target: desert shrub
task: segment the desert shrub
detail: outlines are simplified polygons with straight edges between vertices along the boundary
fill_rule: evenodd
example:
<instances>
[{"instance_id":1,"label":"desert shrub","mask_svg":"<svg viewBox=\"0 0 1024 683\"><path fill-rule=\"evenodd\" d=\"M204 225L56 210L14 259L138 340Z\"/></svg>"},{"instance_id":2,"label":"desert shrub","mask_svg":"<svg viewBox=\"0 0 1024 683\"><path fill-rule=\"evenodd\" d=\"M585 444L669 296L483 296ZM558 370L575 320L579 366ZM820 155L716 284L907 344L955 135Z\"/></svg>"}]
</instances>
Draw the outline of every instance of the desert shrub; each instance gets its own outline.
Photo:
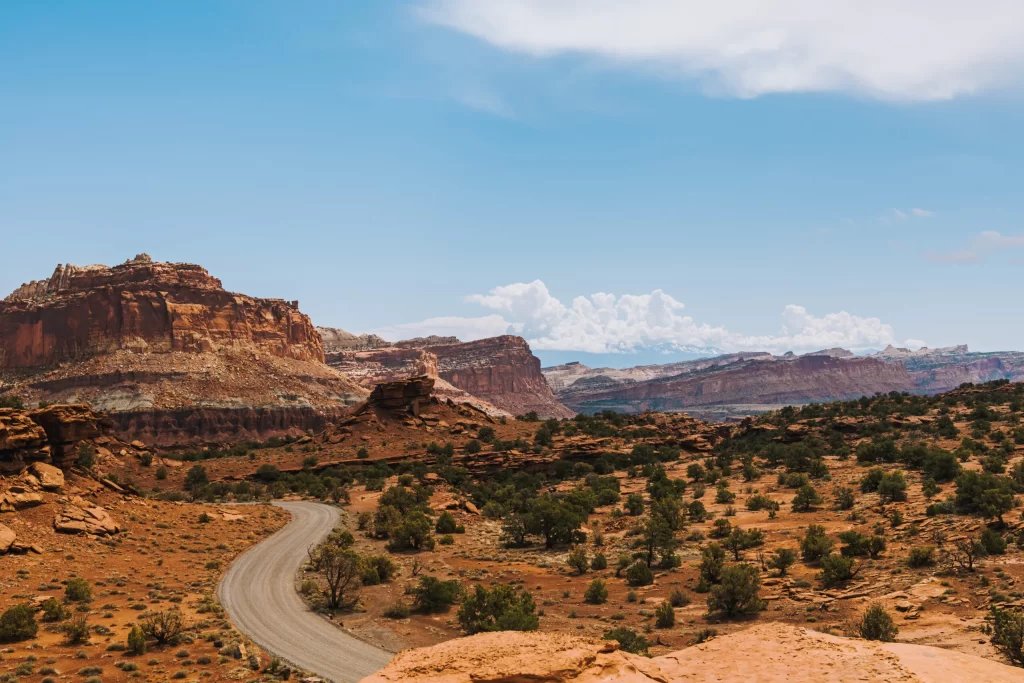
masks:
<instances>
[{"instance_id":1,"label":"desert shrub","mask_svg":"<svg viewBox=\"0 0 1024 683\"><path fill-rule=\"evenodd\" d=\"M168 471L166 465L160 465L155 471L155 479L162 481L167 479Z\"/></svg>"},{"instance_id":2,"label":"desert shrub","mask_svg":"<svg viewBox=\"0 0 1024 683\"><path fill-rule=\"evenodd\" d=\"M991 641L994 646L1015 665L1024 667L1024 612L1017 610L1006 610L994 608L992 614L992 629L993 635Z\"/></svg>"},{"instance_id":3,"label":"desert shrub","mask_svg":"<svg viewBox=\"0 0 1024 683\"><path fill-rule=\"evenodd\" d=\"M987 528L982 531L980 538L980 542L988 555L1000 555L1005 553L1007 545L1005 538L997 532Z\"/></svg>"},{"instance_id":4,"label":"desert shrub","mask_svg":"<svg viewBox=\"0 0 1024 683\"><path fill-rule=\"evenodd\" d=\"M445 510L438 518L434 529L435 533L442 534L448 534L455 533L458 524L454 516L449 512Z\"/></svg>"},{"instance_id":5,"label":"desert shrub","mask_svg":"<svg viewBox=\"0 0 1024 683\"><path fill-rule=\"evenodd\" d=\"M65 599L71 602L89 602L92 598L92 589L88 582L81 578L77 577L68 580L65 585Z\"/></svg>"},{"instance_id":6,"label":"desert shrub","mask_svg":"<svg viewBox=\"0 0 1024 683\"><path fill-rule=\"evenodd\" d=\"M417 587L412 589L413 601L413 607L417 612L432 613L444 611L461 598L464 592L463 588L457 580L443 581L432 576L422 576Z\"/></svg>"},{"instance_id":7,"label":"desert shrub","mask_svg":"<svg viewBox=\"0 0 1024 683\"><path fill-rule=\"evenodd\" d=\"M820 525L812 525L809 526L801 543L801 548L802 556L805 561L812 562L819 560L823 557L827 556L832 550L834 546L834 542L831 538L827 536L825 528Z\"/></svg>"},{"instance_id":8,"label":"desert shrub","mask_svg":"<svg viewBox=\"0 0 1024 683\"><path fill-rule=\"evenodd\" d=\"M630 565L626 572L626 579L630 586L641 586L653 583L654 577L652 571L644 561L639 560Z\"/></svg>"},{"instance_id":9,"label":"desert shrub","mask_svg":"<svg viewBox=\"0 0 1024 683\"><path fill-rule=\"evenodd\" d=\"M822 503L821 497L813 487L809 485L799 487L798 491L792 502L792 508L794 512L806 512L811 510L817 505Z\"/></svg>"},{"instance_id":10,"label":"desert shrub","mask_svg":"<svg viewBox=\"0 0 1024 683\"><path fill-rule=\"evenodd\" d=\"M64 643L71 645L84 643L89 640L90 628L83 614L66 622L59 628L64 635Z\"/></svg>"},{"instance_id":11,"label":"desert shrub","mask_svg":"<svg viewBox=\"0 0 1024 683\"><path fill-rule=\"evenodd\" d=\"M38 625L35 618L34 608L27 604L13 606L5 610L0 617L0 642L12 642L34 638L38 631Z\"/></svg>"},{"instance_id":12,"label":"desert shrub","mask_svg":"<svg viewBox=\"0 0 1024 683\"><path fill-rule=\"evenodd\" d=\"M184 628L184 621L181 613L176 610L148 612L140 618L139 625L144 635L155 640L161 645L177 643Z\"/></svg>"},{"instance_id":13,"label":"desert shrub","mask_svg":"<svg viewBox=\"0 0 1024 683\"><path fill-rule=\"evenodd\" d=\"M935 560L935 546L915 546L910 549L910 553L906 559L906 565L914 568L930 566Z\"/></svg>"},{"instance_id":14,"label":"desert shrub","mask_svg":"<svg viewBox=\"0 0 1024 683\"><path fill-rule=\"evenodd\" d=\"M854 559L835 553L831 553L821 558L821 571L819 574L819 578L827 588L844 583L854 577L856 573Z\"/></svg>"},{"instance_id":15,"label":"desert shrub","mask_svg":"<svg viewBox=\"0 0 1024 683\"><path fill-rule=\"evenodd\" d=\"M137 625L133 625L127 637L127 653L134 655L143 655L146 651L146 638L141 628Z\"/></svg>"},{"instance_id":16,"label":"desert shrub","mask_svg":"<svg viewBox=\"0 0 1024 683\"><path fill-rule=\"evenodd\" d=\"M437 539L437 543L441 545L453 545L455 541L453 536L450 534L446 534Z\"/></svg>"},{"instance_id":17,"label":"desert shrub","mask_svg":"<svg viewBox=\"0 0 1024 683\"><path fill-rule=\"evenodd\" d=\"M590 564L592 570L598 571L606 569L608 564L606 556L603 553L599 552L594 555L594 556Z\"/></svg>"},{"instance_id":18,"label":"desert shrub","mask_svg":"<svg viewBox=\"0 0 1024 683\"><path fill-rule=\"evenodd\" d=\"M779 572L779 576L784 576L791 565L795 563L796 555L795 550L788 548L780 548L775 550L768 562L768 568L775 569Z\"/></svg>"},{"instance_id":19,"label":"desert shrub","mask_svg":"<svg viewBox=\"0 0 1024 683\"><path fill-rule=\"evenodd\" d=\"M672 628L675 624L675 613L672 604L668 601L663 601L655 610L656 628Z\"/></svg>"},{"instance_id":20,"label":"desert shrub","mask_svg":"<svg viewBox=\"0 0 1024 683\"><path fill-rule=\"evenodd\" d=\"M675 589L670 593L669 602L673 607L684 607L690 604L690 599L685 592L679 589Z\"/></svg>"},{"instance_id":21,"label":"desert shrub","mask_svg":"<svg viewBox=\"0 0 1024 683\"><path fill-rule=\"evenodd\" d=\"M586 590L584 596L584 601L590 604L602 604L607 601L608 591L605 582L600 579L595 578L590 584Z\"/></svg>"},{"instance_id":22,"label":"desert shrub","mask_svg":"<svg viewBox=\"0 0 1024 683\"><path fill-rule=\"evenodd\" d=\"M363 585L375 585L390 582L398 571L398 567L389 557L381 555L375 556L366 556L361 559L359 571L360 573L360 579Z\"/></svg>"},{"instance_id":23,"label":"desert shrub","mask_svg":"<svg viewBox=\"0 0 1024 683\"><path fill-rule=\"evenodd\" d=\"M839 486L834 489L835 506L837 510L849 510L854 507L855 499L853 490L849 488Z\"/></svg>"},{"instance_id":24,"label":"desert shrub","mask_svg":"<svg viewBox=\"0 0 1024 683\"><path fill-rule=\"evenodd\" d=\"M965 471L958 476L955 481L956 494L955 503L958 512L966 514L976 514L988 518L996 518L1002 521L1002 515L1013 508L1013 480L1008 477L973 471Z\"/></svg>"},{"instance_id":25,"label":"desert shrub","mask_svg":"<svg viewBox=\"0 0 1024 683\"><path fill-rule=\"evenodd\" d=\"M398 516L392 523L387 525L388 550L407 550L434 549L434 540L431 534L431 525L429 517L420 510L411 510L407 514ZM378 513L391 506L381 505L378 509Z\"/></svg>"},{"instance_id":26,"label":"desert shrub","mask_svg":"<svg viewBox=\"0 0 1024 683\"><path fill-rule=\"evenodd\" d=\"M880 605L875 604L870 606L862 616L857 629L860 636L865 639L887 642L893 641L898 633L898 629L887 611Z\"/></svg>"},{"instance_id":27,"label":"desert shrub","mask_svg":"<svg viewBox=\"0 0 1024 683\"><path fill-rule=\"evenodd\" d=\"M721 580L725 557L724 549L716 543L710 543L702 549L702 555L699 567L699 583L698 585L702 592L708 590L711 585L719 583Z\"/></svg>"},{"instance_id":28,"label":"desert shrub","mask_svg":"<svg viewBox=\"0 0 1024 683\"><path fill-rule=\"evenodd\" d=\"M756 511L764 509L772 509L776 504L769 496L762 494L754 494L747 499L746 504L747 510Z\"/></svg>"},{"instance_id":29,"label":"desert shrub","mask_svg":"<svg viewBox=\"0 0 1024 683\"><path fill-rule=\"evenodd\" d=\"M581 546L575 546L569 553L567 559L567 564L579 574L583 574L589 569L589 559L585 547Z\"/></svg>"},{"instance_id":30,"label":"desert shrub","mask_svg":"<svg viewBox=\"0 0 1024 683\"><path fill-rule=\"evenodd\" d=\"M645 638L631 629L624 627L617 627L606 632L602 637L604 640L613 640L618 641L621 650L635 654L648 655L649 644Z\"/></svg>"},{"instance_id":31,"label":"desert shrub","mask_svg":"<svg viewBox=\"0 0 1024 683\"><path fill-rule=\"evenodd\" d=\"M477 583L473 592L464 598L458 613L458 618L461 626L469 634L490 631L532 631L538 628L539 622L534 601L529 591L518 591L510 585L498 585L489 590Z\"/></svg>"},{"instance_id":32,"label":"desert shrub","mask_svg":"<svg viewBox=\"0 0 1024 683\"><path fill-rule=\"evenodd\" d=\"M78 445L77 459L76 461L77 465L85 469L90 469L95 465L96 450L94 446L88 443L83 442Z\"/></svg>"},{"instance_id":33,"label":"desert shrub","mask_svg":"<svg viewBox=\"0 0 1024 683\"><path fill-rule=\"evenodd\" d=\"M48 622L58 622L68 618L71 614L69 609L57 599L50 597L41 604L43 616L41 621Z\"/></svg>"},{"instance_id":34,"label":"desert shrub","mask_svg":"<svg viewBox=\"0 0 1024 683\"><path fill-rule=\"evenodd\" d=\"M383 610L382 614L385 618L394 619L404 619L409 617L411 613L410 607L403 601L399 600Z\"/></svg>"},{"instance_id":35,"label":"desert shrub","mask_svg":"<svg viewBox=\"0 0 1024 683\"><path fill-rule=\"evenodd\" d=\"M880 481L877 490L880 500L884 503L906 500L906 495L907 483L903 472L897 470L884 475Z\"/></svg>"},{"instance_id":36,"label":"desert shrub","mask_svg":"<svg viewBox=\"0 0 1024 683\"><path fill-rule=\"evenodd\" d=\"M747 564L740 564L727 567L722 570L722 577L720 583L711 587L707 602L709 615L721 615L726 618L755 613L763 609L764 603L759 597L760 583L760 577L757 568Z\"/></svg>"}]
</instances>

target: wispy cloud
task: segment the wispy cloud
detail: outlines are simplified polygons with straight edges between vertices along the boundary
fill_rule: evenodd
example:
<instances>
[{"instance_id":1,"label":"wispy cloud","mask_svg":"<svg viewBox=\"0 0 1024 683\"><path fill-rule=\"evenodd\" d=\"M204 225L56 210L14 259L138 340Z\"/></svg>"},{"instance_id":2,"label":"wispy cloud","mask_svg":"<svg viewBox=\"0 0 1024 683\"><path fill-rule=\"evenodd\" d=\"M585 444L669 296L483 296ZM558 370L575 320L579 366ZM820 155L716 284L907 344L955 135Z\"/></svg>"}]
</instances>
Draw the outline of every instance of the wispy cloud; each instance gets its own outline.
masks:
<instances>
[{"instance_id":1,"label":"wispy cloud","mask_svg":"<svg viewBox=\"0 0 1024 683\"><path fill-rule=\"evenodd\" d=\"M949 252L940 252L932 251L926 252L926 258L932 263L974 264L982 262L986 257L996 252L1024 248L1024 235L1004 235L997 231L983 231L972 239L970 248Z\"/></svg>"},{"instance_id":2,"label":"wispy cloud","mask_svg":"<svg viewBox=\"0 0 1024 683\"><path fill-rule=\"evenodd\" d=\"M498 94L488 89L470 88L455 93L455 99L468 108L484 113L503 118L512 119L516 118L516 114L513 108Z\"/></svg>"},{"instance_id":3,"label":"wispy cloud","mask_svg":"<svg viewBox=\"0 0 1024 683\"><path fill-rule=\"evenodd\" d=\"M933 211L921 208L913 208L911 211L912 215L919 218L926 218L934 216L934 212Z\"/></svg>"},{"instance_id":4,"label":"wispy cloud","mask_svg":"<svg viewBox=\"0 0 1024 683\"><path fill-rule=\"evenodd\" d=\"M542 58L563 54L594 56L614 65L650 67L652 71L695 81L711 92L750 98L769 93L816 92L854 93L880 99L916 101L938 100L1019 86L1024 76L1024 4L1018 0L833 0L788 0L768 3L749 0L713 3L697 0L420 0L416 10L424 20L468 34L503 49Z\"/></svg>"},{"instance_id":5,"label":"wispy cloud","mask_svg":"<svg viewBox=\"0 0 1024 683\"><path fill-rule=\"evenodd\" d=\"M942 252L932 251L926 252L926 257L929 262L939 264L974 264L980 262L981 259L978 253L972 250L963 250L951 252Z\"/></svg>"},{"instance_id":6,"label":"wispy cloud","mask_svg":"<svg viewBox=\"0 0 1024 683\"><path fill-rule=\"evenodd\" d=\"M524 335L535 349L606 353L626 353L645 348L694 349L714 348L729 351L762 350L780 353L790 350L804 352L839 346L855 350L881 348L889 344L899 344L892 327L877 318L856 316L845 311L816 316L797 304L783 308L778 334L750 335L698 322L683 313L684 304L662 290L655 290L648 294L618 296L608 293L577 296L567 304L552 295L541 280L496 287L486 294L470 295L466 300L493 312L485 316L436 318L375 331L386 338L432 334L453 334L466 340L506 333Z\"/></svg>"}]
</instances>

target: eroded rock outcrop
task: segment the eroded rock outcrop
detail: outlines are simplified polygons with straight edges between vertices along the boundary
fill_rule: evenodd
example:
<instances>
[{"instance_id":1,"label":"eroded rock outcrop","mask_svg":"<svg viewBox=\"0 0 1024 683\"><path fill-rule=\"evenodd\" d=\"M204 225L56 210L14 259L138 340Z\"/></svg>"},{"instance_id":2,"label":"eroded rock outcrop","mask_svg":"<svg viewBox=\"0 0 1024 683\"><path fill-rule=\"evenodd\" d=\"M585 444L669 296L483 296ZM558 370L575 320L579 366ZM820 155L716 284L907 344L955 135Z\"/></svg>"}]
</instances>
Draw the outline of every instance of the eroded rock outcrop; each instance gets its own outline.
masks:
<instances>
[{"instance_id":1,"label":"eroded rock outcrop","mask_svg":"<svg viewBox=\"0 0 1024 683\"><path fill-rule=\"evenodd\" d=\"M49 279L24 285L0 303L0 386L27 402L82 403L111 414L116 433L131 440L138 437L122 428L143 426L139 433L151 442L169 445L208 443L212 434L218 442L306 432L323 427L323 421L362 401L368 392L325 364L321 337L294 301L255 298L226 291L219 281L198 265L158 263L143 255L118 266L59 266ZM189 423L212 424L218 427L194 434L187 431ZM181 415L190 411L204 411L195 421ZM280 419L268 413L282 411Z\"/></svg>"},{"instance_id":2,"label":"eroded rock outcrop","mask_svg":"<svg viewBox=\"0 0 1024 683\"><path fill-rule=\"evenodd\" d=\"M73 534L112 535L120 532L120 526L105 509L75 496L69 505L64 506L54 519L54 527L57 532Z\"/></svg>"},{"instance_id":3,"label":"eroded rock outcrop","mask_svg":"<svg viewBox=\"0 0 1024 683\"><path fill-rule=\"evenodd\" d=\"M455 401L474 403L475 407L491 414L521 415L533 411L541 417L570 417L575 414L557 401L540 369L540 361L531 351L525 339L509 335L462 343L457 338L432 336L390 343L372 335L357 336L332 328L319 328L325 336L327 351L326 362L362 386L371 387L377 384L424 375L436 378L435 395Z\"/></svg>"},{"instance_id":4,"label":"eroded rock outcrop","mask_svg":"<svg viewBox=\"0 0 1024 683\"><path fill-rule=\"evenodd\" d=\"M155 353L179 352L219 352L228 349L253 350L279 357L323 362L323 343L308 317L299 312L297 303L274 299L259 299L225 291L219 281L198 265L153 262L147 255L141 255L117 267L59 265L49 279L24 285L0 302L0 367L17 368L48 366L121 350Z\"/></svg>"},{"instance_id":5,"label":"eroded rock outcrop","mask_svg":"<svg viewBox=\"0 0 1024 683\"><path fill-rule=\"evenodd\" d=\"M838 681L876 681L882 683L943 683L979 681L990 683L1015 683L1023 679L1020 669L982 658L927 646L847 639L779 623L766 623L653 659L622 652L614 641L597 641L565 634L508 632L481 634L397 654L383 670L364 679L361 683L521 683L526 681L558 683L593 683L608 681L636 683L834 683Z\"/></svg>"}]
</instances>

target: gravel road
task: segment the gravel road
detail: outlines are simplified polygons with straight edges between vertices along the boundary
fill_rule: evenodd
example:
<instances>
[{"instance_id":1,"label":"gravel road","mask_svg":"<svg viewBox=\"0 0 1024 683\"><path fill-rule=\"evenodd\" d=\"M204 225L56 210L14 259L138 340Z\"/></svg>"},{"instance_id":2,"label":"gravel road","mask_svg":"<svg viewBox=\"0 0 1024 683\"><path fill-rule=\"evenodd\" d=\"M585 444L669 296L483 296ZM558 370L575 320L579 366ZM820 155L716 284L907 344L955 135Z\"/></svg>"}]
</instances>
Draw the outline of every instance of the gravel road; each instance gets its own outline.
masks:
<instances>
[{"instance_id":1,"label":"gravel road","mask_svg":"<svg viewBox=\"0 0 1024 683\"><path fill-rule=\"evenodd\" d=\"M393 655L348 635L307 609L295 588L295 576L307 557L307 549L327 536L338 522L339 509L324 504L301 502L274 503L292 514L292 520L282 529L235 560L218 587L218 598L235 626L271 655L337 683L353 683L383 668Z\"/></svg>"}]
</instances>

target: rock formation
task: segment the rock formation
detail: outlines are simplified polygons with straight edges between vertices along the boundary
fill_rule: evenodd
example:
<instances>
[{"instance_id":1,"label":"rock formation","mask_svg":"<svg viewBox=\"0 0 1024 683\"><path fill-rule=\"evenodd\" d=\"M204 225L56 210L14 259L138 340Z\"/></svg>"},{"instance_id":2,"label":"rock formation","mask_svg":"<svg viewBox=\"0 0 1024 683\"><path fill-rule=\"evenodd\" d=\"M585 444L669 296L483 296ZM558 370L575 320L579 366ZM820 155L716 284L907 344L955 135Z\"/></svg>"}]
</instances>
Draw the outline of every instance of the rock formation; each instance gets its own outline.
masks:
<instances>
[{"instance_id":1,"label":"rock formation","mask_svg":"<svg viewBox=\"0 0 1024 683\"><path fill-rule=\"evenodd\" d=\"M44 489L59 488L62 481L59 468L68 467L77 456L79 443L93 443L110 426L101 415L94 412L84 405L54 405L34 410L0 408L0 474L20 473L28 469Z\"/></svg>"},{"instance_id":2,"label":"rock formation","mask_svg":"<svg viewBox=\"0 0 1024 683\"><path fill-rule=\"evenodd\" d=\"M555 683L593 683L615 681L634 683L831 683L845 681L876 681L880 683L944 683L978 681L1009 683L1023 680L1021 670L978 657L927 646L847 639L779 623L766 623L653 659L620 651L614 641L597 641L567 634L506 632L481 634L397 654L384 669L364 679L361 683L512 683L528 681Z\"/></svg>"},{"instance_id":3,"label":"rock formation","mask_svg":"<svg viewBox=\"0 0 1024 683\"><path fill-rule=\"evenodd\" d=\"M702 417L722 416L722 411L738 414L760 412L784 404L797 404L855 398L880 392L899 391L930 394L948 390L967 382L979 383L1004 378L1015 382L1024 379L1024 353L968 353L966 345L941 349L912 351L892 348L871 356L855 356L844 349L826 349L801 356L760 353L731 354L705 359L669 364L620 369L604 368L592 369L576 362L543 369L557 399L571 408L587 413L607 409L637 412L644 410L687 410Z\"/></svg>"},{"instance_id":4,"label":"rock formation","mask_svg":"<svg viewBox=\"0 0 1024 683\"><path fill-rule=\"evenodd\" d=\"M298 311L297 302L254 298L225 291L219 281L198 265L155 263L148 256L142 255L116 267L59 265L50 279L23 285L5 299L0 310L0 367L17 368L48 366L121 350L156 353L181 352L220 352L228 349L251 350L283 358L323 362L323 344L308 318Z\"/></svg>"},{"instance_id":5,"label":"rock formation","mask_svg":"<svg viewBox=\"0 0 1024 683\"><path fill-rule=\"evenodd\" d=\"M523 338L514 336L502 336L464 343L453 337L426 337L390 343L372 335L357 336L332 328L318 328L324 336L328 363L362 386L371 387L377 384L424 375L436 378L434 394L461 403L469 403L493 415L519 415L532 411L543 417L571 417L574 413L556 400L540 368L540 363Z\"/></svg>"},{"instance_id":6,"label":"rock formation","mask_svg":"<svg viewBox=\"0 0 1024 683\"><path fill-rule=\"evenodd\" d=\"M526 340L517 336L505 335L466 343L430 346L426 349L437 356L439 376L459 389L463 390L515 415L520 415L533 411L542 417L569 418L575 413L558 402L541 371L539 359L533 354Z\"/></svg>"},{"instance_id":7,"label":"rock formation","mask_svg":"<svg viewBox=\"0 0 1024 683\"><path fill-rule=\"evenodd\" d=\"M140 433L150 440L166 444L267 436L307 431L358 402L368 393L325 364L322 337L294 301L256 298L224 291L220 281L198 265L154 262L144 254L118 266L59 266L49 279L23 285L0 303L0 390L32 402L86 403L95 409L109 411L116 429L142 426ZM217 417L197 421L218 426L203 433L189 433L187 412L212 411ZM266 415L281 410L281 417Z\"/></svg>"}]
</instances>

